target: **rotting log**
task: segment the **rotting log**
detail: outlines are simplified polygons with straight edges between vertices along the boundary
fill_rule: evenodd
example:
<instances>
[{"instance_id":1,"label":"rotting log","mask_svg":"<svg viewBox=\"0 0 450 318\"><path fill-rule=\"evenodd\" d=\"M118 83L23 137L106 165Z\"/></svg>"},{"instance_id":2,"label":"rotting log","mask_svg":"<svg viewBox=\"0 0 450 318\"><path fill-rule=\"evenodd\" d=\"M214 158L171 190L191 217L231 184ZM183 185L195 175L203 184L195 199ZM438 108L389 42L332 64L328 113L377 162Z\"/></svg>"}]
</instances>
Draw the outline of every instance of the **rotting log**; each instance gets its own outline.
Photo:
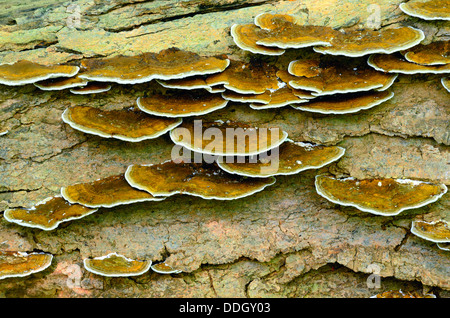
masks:
<instances>
[{"instance_id":1,"label":"rotting log","mask_svg":"<svg viewBox=\"0 0 450 318\"><path fill-rule=\"evenodd\" d=\"M206 121L229 119L254 123L257 127L280 126L293 140L345 147L347 152L340 160L320 169L289 176L278 176L275 184L250 197L225 202L180 195L160 202L146 202L100 210L82 219L64 223L52 231L22 227L0 218L0 249L6 251L42 251L54 255L53 264L45 270L28 277L0 280L0 297L44 296L51 297L263 297L267 296L288 297L367 297L390 289L430 290L442 297L449 297L449 253L409 232L412 219L450 219L450 193L433 204L391 217L377 216L331 203L317 194L314 187L314 175L327 172L359 178L406 178L450 184L448 165L450 157L450 95L440 83L440 75L416 75L400 75L392 87L395 96L381 105L357 113L332 116L299 111L289 108L253 110L245 104L236 103L201 117ZM0 64L24 59L44 64L77 63L83 58L122 54L132 55L175 47L204 55L227 54L231 59L260 60L286 69L290 61L310 52L289 50L281 56L269 57L256 56L241 50L233 43L229 28L235 23L252 23L255 15L264 12L289 13L310 24L357 28L376 25L380 27L406 24L422 29L426 36L424 43L449 39L450 27L448 22L424 21L406 16L398 7L401 1L379 0L369 8L363 1L188 0L178 1L115 0L111 1L76 0L69 3L57 0L19 1L13 0L0 11ZM74 130L60 119L68 106L85 105L111 110L135 106L136 99L152 88L153 82L133 85L115 85L106 93L93 96L73 95L66 91L43 91L32 85L13 87L0 85L0 131L7 131L0 139L0 211L16 207L30 207L41 200L59 193L61 187L124 173L128 165L158 163L170 159L173 144L168 135L136 143L107 139ZM176 275L160 275L151 271L133 279L100 277L83 268L83 259L105 255L115 251L130 258L163 261L184 272ZM370 289L367 284L367 276L374 273L381 277L381 289Z\"/></svg>"}]
</instances>

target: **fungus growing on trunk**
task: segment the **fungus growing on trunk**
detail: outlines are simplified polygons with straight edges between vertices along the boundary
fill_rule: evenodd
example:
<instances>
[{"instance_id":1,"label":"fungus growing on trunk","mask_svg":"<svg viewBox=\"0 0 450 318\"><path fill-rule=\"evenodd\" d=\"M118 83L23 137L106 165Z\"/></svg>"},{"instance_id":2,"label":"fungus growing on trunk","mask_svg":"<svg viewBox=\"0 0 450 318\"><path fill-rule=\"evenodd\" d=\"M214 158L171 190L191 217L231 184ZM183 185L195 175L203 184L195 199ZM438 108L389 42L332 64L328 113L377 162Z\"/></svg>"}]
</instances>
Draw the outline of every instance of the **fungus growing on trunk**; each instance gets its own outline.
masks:
<instances>
[{"instance_id":1,"label":"fungus growing on trunk","mask_svg":"<svg viewBox=\"0 0 450 318\"><path fill-rule=\"evenodd\" d=\"M224 83L224 88L243 94L261 94L269 90L279 89L279 83L277 75L276 76L277 69L274 67L265 63L244 63L246 62L232 60L229 67L223 72L211 75L206 78L206 83L211 86Z\"/></svg>"},{"instance_id":2,"label":"fungus growing on trunk","mask_svg":"<svg viewBox=\"0 0 450 318\"><path fill-rule=\"evenodd\" d=\"M159 197L157 199L147 192L139 190L130 186L123 175L115 175L109 177L103 178L92 182L76 184L61 188L61 193L65 200L71 203L77 203L87 207L95 208L104 207L108 208L120 205L148 201L160 201L164 199Z\"/></svg>"},{"instance_id":3,"label":"fungus growing on trunk","mask_svg":"<svg viewBox=\"0 0 450 318\"><path fill-rule=\"evenodd\" d=\"M102 276L115 277L123 277L136 276L141 275L147 272L150 268L152 262L148 260L134 260L114 252L107 255L99 257L93 258L87 258L83 260L85 269L91 272Z\"/></svg>"},{"instance_id":4,"label":"fungus growing on trunk","mask_svg":"<svg viewBox=\"0 0 450 318\"><path fill-rule=\"evenodd\" d=\"M250 104L250 108L258 110L265 109L274 108L278 108L283 107L288 105L304 103L308 102L307 98L311 98L309 94L300 95L302 94L294 91L300 91L298 90L292 89L286 85L286 86L278 89L270 93L270 101L267 103L262 103L255 102Z\"/></svg>"},{"instance_id":5,"label":"fungus growing on trunk","mask_svg":"<svg viewBox=\"0 0 450 318\"><path fill-rule=\"evenodd\" d=\"M431 222L427 222L419 220L412 221L411 229L411 233L424 239L430 241L437 243L450 243L450 222L443 220L439 220Z\"/></svg>"},{"instance_id":6,"label":"fungus growing on trunk","mask_svg":"<svg viewBox=\"0 0 450 318\"><path fill-rule=\"evenodd\" d=\"M77 76L73 77L62 77L49 79L33 83L35 86L42 90L50 91L67 89L72 88L86 86L88 83L88 81L80 78Z\"/></svg>"},{"instance_id":7,"label":"fungus growing on trunk","mask_svg":"<svg viewBox=\"0 0 450 318\"><path fill-rule=\"evenodd\" d=\"M109 91L110 90L112 86L111 85L107 83L97 82L88 82L87 85L70 89L70 92L74 94L83 95L100 93Z\"/></svg>"},{"instance_id":8,"label":"fungus growing on trunk","mask_svg":"<svg viewBox=\"0 0 450 318\"><path fill-rule=\"evenodd\" d=\"M389 54L410 48L420 43L425 37L423 31L409 26L408 27L388 28L377 30L359 30L340 32L331 41L331 46L323 46L325 47L316 46L312 49L316 52L324 54L348 56L349 57L359 57L371 54L378 53Z\"/></svg>"},{"instance_id":9,"label":"fungus growing on trunk","mask_svg":"<svg viewBox=\"0 0 450 318\"><path fill-rule=\"evenodd\" d=\"M401 3L399 7L402 11L408 15L426 20L450 20L450 5L448 0L431 0L425 1L411 0L405 3Z\"/></svg>"},{"instance_id":10,"label":"fungus growing on trunk","mask_svg":"<svg viewBox=\"0 0 450 318\"><path fill-rule=\"evenodd\" d=\"M185 194L200 197L204 199L231 200L246 197L261 191L266 187L275 183L275 177L263 178L248 178L227 173L221 169L215 164L205 164L167 161L159 164L145 165L132 165L128 167L125 175L126 179L130 185L137 188L148 192L155 196L169 196L177 194Z\"/></svg>"},{"instance_id":11,"label":"fungus growing on trunk","mask_svg":"<svg viewBox=\"0 0 450 318\"><path fill-rule=\"evenodd\" d=\"M44 270L50 266L53 258L53 255L45 253L30 253L14 251L0 251L0 279L3 279L13 277L22 277L30 275L34 273L39 272Z\"/></svg>"},{"instance_id":12,"label":"fungus growing on trunk","mask_svg":"<svg viewBox=\"0 0 450 318\"><path fill-rule=\"evenodd\" d=\"M312 91L312 95L317 96L330 95L338 93L348 93L366 91L376 89L384 89L392 84L395 79L395 75L377 71L372 68L358 62L340 63L336 61L325 62L320 67L316 68L318 75L309 77L303 76L295 76L289 78L289 85L296 89L300 89ZM302 64L304 61L298 60L291 64L291 69L295 68L297 64ZM311 61L307 60L305 63L309 65Z\"/></svg>"},{"instance_id":13,"label":"fungus growing on trunk","mask_svg":"<svg viewBox=\"0 0 450 318\"><path fill-rule=\"evenodd\" d=\"M392 179L386 178L358 180L354 178L337 178L330 176L322 175L318 175L315 182L316 190L319 195L334 203L346 206L352 206L360 210L374 214L388 216L396 215L404 210L418 208L436 201L447 192L447 187L443 184L435 184L419 181L404 179Z\"/></svg>"},{"instance_id":14,"label":"fungus growing on trunk","mask_svg":"<svg viewBox=\"0 0 450 318\"><path fill-rule=\"evenodd\" d=\"M168 118L152 116L140 111L130 108L119 110L114 110L108 111L99 109L94 107L84 106L76 106L67 108L62 115L62 120L73 128L83 132L96 135L107 138L114 138L126 141L137 142L148 139L153 139L158 137L182 123L182 118Z\"/></svg>"},{"instance_id":15,"label":"fungus growing on trunk","mask_svg":"<svg viewBox=\"0 0 450 318\"><path fill-rule=\"evenodd\" d=\"M205 76L192 76L186 78L170 80L156 80L160 85L166 88L173 89L193 90L200 89L204 89L211 93L216 91L220 89L225 90L222 88L223 84L226 84L226 81L222 82L214 83L211 85L207 84Z\"/></svg>"},{"instance_id":16,"label":"fungus growing on trunk","mask_svg":"<svg viewBox=\"0 0 450 318\"><path fill-rule=\"evenodd\" d=\"M420 44L414 47L407 50L401 52L407 61L418 64L425 65L441 65L450 64L450 41L436 41L438 42L433 42L427 45Z\"/></svg>"},{"instance_id":17,"label":"fungus growing on trunk","mask_svg":"<svg viewBox=\"0 0 450 318\"><path fill-rule=\"evenodd\" d=\"M182 272L181 270L175 269L168 265L164 262L160 262L162 263L152 264L151 269L155 272L161 274L177 274Z\"/></svg>"},{"instance_id":18,"label":"fungus growing on trunk","mask_svg":"<svg viewBox=\"0 0 450 318\"><path fill-rule=\"evenodd\" d=\"M289 175L296 174L308 169L318 169L328 164L337 160L343 156L345 152L344 148L336 146L329 146L315 145L310 143L296 142L290 140L279 146L276 162L270 160L270 155L261 155L255 161L252 157L241 158L245 160L238 160L228 163L225 157L221 157L216 161L219 167L229 173L250 177L266 177L280 175Z\"/></svg>"},{"instance_id":19,"label":"fungus growing on trunk","mask_svg":"<svg viewBox=\"0 0 450 318\"><path fill-rule=\"evenodd\" d=\"M255 155L277 147L285 141L288 135L285 131L277 127L262 128L254 127L243 123L226 121L228 122L217 121L213 122L190 121L182 124L178 127L170 131L170 137L175 144L188 149L192 151L204 154L224 156L243 155L241 156ZM214 137L212 141L210 137Z\"/></svg>"},{"instance_id":20,"label":"fungus growing on trunk","mask_svg":"<svg viewBox=\"0 0 450 318\"><path fill-rule=\"evenodd\" d=\"M156 116L169 117L173 118L182 117L194 116L206 114L225 107L229 101L225 99L219 94L215 94L207 92L203 90L170 90L163 93L153 93L145 97L139 97L137 100L137 106L144 112Z\"/></svg>"},{"instance_id":21,"label":"fungus growing on trunk","mask_svg":"<svg viewBox=\"0 0 450 318\"><path fill-rule=\"evenodd\" d=\"M221 72L227 68L229 64L229 60L215 57L204 57L194 53L180 50L176 48L171 48L155 53L148 52L137 56L125 56L121 55L109 58L104 58L86 59L81 62L82 73L78 76L91 81L110 82L115 82L121 84L133 84L147 82L153 79L159 79L163 80L178 79L191 76L217 73Z\"/></svg>"},{"instance_id":22,"label":"fungus growing on trunk","mask_svg":"<svg viewBox=\"0 0 450 318\"><path fill-rule=\"evenodd\" d=\"M450 64L440 65L421 65L407 61L401 54L372 54L368 59L367 63L376 70L379 71L389 73L416 74L424 73L425 74L443 74L450 73Z\"/></svg>"},{"instance_id":23,"label":"fungus growing on trunk","mask_svg":"<svg viewBox=\"0 0 450 318\"><path fill-rule=\"evenodd\" d=\"M268 31L264 30L253 24L246 24L240 25L235 23L231 28L231 35L236 45L240 48L246 51L256 54L269 55L274 56L281 55L286 51L280 48L274 47L267 47L256 43L261 39L268 36Z\"/></svg>"},{"instance_id":24,"label":"fungus growing on trunk","mask_svg":"<svg viewBox=\"0 0 450 318\"><path fill-rule=\"evenodd\" d=\"M441 79L441 83L445 89L449 92L450 92L450 77L445 77Z\"/></svg>"},{"instance_id":25,"label":"fungus growing on trunk","mask_svg":"<svg viewBox=\"0 0 450 318\"><path fill-rule=\"evenodd\" d=\"M97 211L97 209L93 209L82 205L69 203L59 195L54 197L50 197L38 203L31 208L14 208L5 210L4 217L7 221L12 222L27 227L37 228L48 231L57 228L60 223L82 218Z\"/></svg>"},{"instance_id":26,"label":"fungus growing on trunk","mask_svg":"<svg viewBox=\"0 0 450 318\"><path fill-rule=\"evenodd\" d=\"M326 114L338 114L353 113L377 106L390 99L394 96L394 92L384 91L374 91L372 92L368 92L344 94L340 94L329 96L318 97L315 99L311 100L304 104L298 105L291 105L294 109L311 112Z\"/></svg>"},{"instance_id":27,"label":"fungus growing on trunk","mask_svg":"<svg viewBox=\"0 0 450 318\"><path fill-rule=\"evenodd\" d=\"M11 64L4 64L0 65L0 84L15 86L35 83L53 78L66 77L72 77L76 75L80 69L78 66L62 65L57 65L47 66L31 62L25 60L21 60Z\"/></svg>"},{"instance_id":28,"label":"fungus growing on trunk","mask_svg":"<svg viewBox=\"0 0 450 318\"><path fill-rule=\"evenodd\" d=\"M390 290L388 291L380 293L370 297L373 298L435 298L437 297L433 294L428 294L422 295L417 292L405 292L401 290Z\"/></svg>"}]
</instances>

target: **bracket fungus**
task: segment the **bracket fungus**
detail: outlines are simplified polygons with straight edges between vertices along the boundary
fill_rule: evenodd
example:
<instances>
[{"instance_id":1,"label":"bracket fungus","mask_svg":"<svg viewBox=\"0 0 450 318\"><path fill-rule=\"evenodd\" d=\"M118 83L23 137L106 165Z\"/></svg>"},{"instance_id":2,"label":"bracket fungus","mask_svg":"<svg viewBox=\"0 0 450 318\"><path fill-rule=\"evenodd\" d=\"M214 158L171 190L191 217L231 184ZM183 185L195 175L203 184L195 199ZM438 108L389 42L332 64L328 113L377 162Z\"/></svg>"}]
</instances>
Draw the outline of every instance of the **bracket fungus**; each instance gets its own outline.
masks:
<instances>
[{"instance_id":1,"label":"bracket fungus","mask_svg":"<svg viewBox=\"0 0 450 318\"><path fill-rule=\"evenodd\" d=\"M53 255L46 253L30 253L14 251L0 251L0 279L3 279L13 277L22 277L30 275L34 273L39 272L44 270L50 266L53 258Z\"/></svg>"},{"instance_id":2,"label":"bracket fungus","mask_svg":"<svg viewBox=\"0 0 450 318\"><path fill-rule=\"evenodd\" d=\"M385 292L383 292L370 297L373 298L435 298L437 297L433 294L428 294L422 295L417 292L405 292L401 290L390 290Z\"/></svg>"},{"instance_id":3,"label":"bracket fungus","mask_svg":"<svg viewBox=\"0 0 450 318\"><path fill-rule=\"evenodd\" d=\"M36 204L36 205L29 209L21 208L6 209L4 213L4 217L7 221L19 224L19 225L28 227L37 228L48 231L57 228L60 223L84 217L97 211L97 209L93 209L82 205L69 203L60 196L53 197L50 197Z\"/></svg>"},{"instance_id":4,"label":"bracket fungus","mask_svg":"<svg viewBox=\"0 0 450 318\"><path fill-rule=\"evenodd\" d=\"M445 89L449 92L450 92L450 77L445 77L441 79L441 83Z\"/></svg>"},{"instance_id":5,"label":"bracket fungus","mask_svg":"<svg viewBox=\"0 0 450 318\"><path fill-rule=\"evenodd\" d=\"M222 92L225 90L222 86L227 82L220 83L220 82L209 85L206 81L206 77L202 76L192 76L187 78L168 80L156 80L160 85L166 88L173 89L193 90L200 89L204 89L211 93L218 92Z\"/></svg>"},{"instance_id":6,"label":"bracket fungus","mask_svg":"<svg viewBox=\"0 0 450 318\"><path fill-rule=\"evenodd\" d=\"M412 222L411 233L424 239L430 241L437 243L450 243L450 223L444 220L440 220L431 222L427 222L418 220Z\"/></svg>"},{"instance_id":7,"label":"bracket fungus","mask_svg":"<svg viewBox=\"0 0 450 318\"><path fill-rule=\"evenodd\" d=\"M114 252L107 255L99 257L93 258L87 258L83 260L84 265L85 269L91 272L102 276L115 277L123 277L136 276L141 275L147 272L152 264L152 262L148 260L134 260Z\"/></svg>"},{"instance_id":8,"label":"bracket fungus","mask_svg":"<svg viewBox=\"0 0 450 318\"><path fill-rule=\"evenodd\" d=\"M76 184L61 188L61 193L65 200L71 203L77 203L87 207L96 208L104 207L108 208L124 204L148 201L160 201L165 198L156 198L147 192L139 190L130 186L123 175L115 175L105 178L99 179L93 182Z\"/></svg>"},{"instance_id":9,"label":"bracket fungus","mask_svg":"<svg viewBox=\"0 0 450 318\"><path fill-rule=\"evenodd\" d=\"M248 178L241 176L226 173L215 164L205 164L168 161L159 164L145 165L132 165L128 167L125 175L126 179L130 185L141 190L147 191L155 196L169 196L177 194L185 194L200 197L204 199L231 200L246 197L261 191L266 187L272 185L276 181L274 177L264 178Z\"/></svg>"},{"instance_id":10,"label":"bracket fungus","mask_svg":"<svg viewBox=\"0 0 450 318\"><path fill-rule=\"evenodd\" d=\"M15 86L29 84L53 78L64 77L73 77L78 73L80 68L78 66L64 65L56 65L48 66L35 63L24 60L21 60L11 64L0 64L0 84Z\"/></svg>"},{"instance_id":11,"label":"bracket fungus","mask_svg":"<svg viewBox=\"0 0 450 318\"><path fill-rule=\"evenodd\" d=\"M433 42L427 45L420 44L414 47L407 50L401 52L407 61L418 64L425 65L441 65L450 64L450 41L436 41L438 42Z\"/></svg>"},{"instance_id":12,"label":"bracket fungus","mask_svg":"<svg viewBox=\"0 0 450 318\"><path fill-rule=\"evenodd\" d=\"M110 90L112 86L111 85L107 83L97 82L88 82L87 85L70 89L70 92L74 94L83 95L100 93L109 91Z\"/></svg>"},{"instance_id":13,"label":"bracket fungus","mask_svg":"<svg viewBox=\"0 0 450 318\"><path fill-rule=\"evenodd\" d=\"M410 48L420 43L425 37L422 30L408 26L406 27L388 28L380 30L359 30L340 32L331 41L331 46L316 46L313 48L315 52L323 54L338 55L353 57L359 57L371 54L378 53L389 54Z\"/></svg>"},{"instance_id":14,"label":"bracket fungus","mask_svg":"<svg viewBox=\"0 0 450 318\"><path fill-rule=\"evenodd\" d=\"M181 270L175 269L168 265L164 262L160 262L162 263L152 264L151 269L155 272L161 274L177 274L182 272Z\"/></svg>"},{"instance_id":15,"label":"bracket fungus","mask_svg":"<svg viewBox=\"0 0 450 318\"><path fill-rule=\"evenodd\" d=\"M269 47L257 44L258 41L268 35L268 31L264 30L253 24L234 24L231 28L231 34L234 41L237 46L242 49L246 51L250 51L251 53L258 54L275 56L284 54L285 50L280 48L274 47Z\"/></svg>"},{"instance_id":16,"label":"bracket fungus","mask_svg":"<svg viewBox=\"0 0 450 318\"><path fill-rule=\"evenodd\" d=\"M156 116L168 117L172 118L194 116L206 114L219 109L226 107L228 100L224 99L220 94L215 94L200 90L193 91L189 90L171 90L163 93L153 93L146 97L139 97L137 100L137 105L141 111Z\"/></svg>"},{"instance_id":17,"label":"bracket fungus","mask_svg":"<svg viewBox=\"0 0 450 318\"><path fill-rule=\"evenodd\" d=\"M345 152L344 148L336 146L327 146L315 145L310 143L296 142L290 140L279 146L277 158L270 158L271 155L260 155L257 161L250 157L238 159L234 158L232 162L227 162L227 158L222 157L218 158L217 163L220 168L229 173L250 177L266 177L280 175L292 175L308 169L318 169L328 164L337 160L343 156Z\"/></svg>"},{"instance_id":18,"label":"bracket fungus","mask_svg":"<svg viewBox=\"0 0 450 318\"><path fill-rule=\"evenodd\" d=\"M247 124L227 121L203 122L194 120L193 122L187 122L170 131L170 138L175 144L195 152L211 155L228 156L239 155L243 156L254 155L267 151L280 145L288 138L288 133L277 127L261 128L251 126Z\"/></svg>"},{"instance_id":19,"label":"bracket fungus","mask_svg":"<svg viewBox=\"0 0 450 318\"><path fill-rule=\"evenodd\" d=\"M167 118L152 116L140 111L130 108L119 110L114 110L108 111L88 106L75 106L67 108L62 115L62 120L73 128L83 132L96 135L107 138L114 138L126 141L137 142L144 140L157 138L182 123L182 119L178 118Z\"/></svg>"},{"instance_id":20,"label":"bracket fungus","mask_svg":"<svg viewBox=\"0 0 450 318\"><path fill-rule=\"evenodd\" d=\"M391 216L396 215L404 210L418 208L436 201L447 192L447 187L443 184L435 184L419 181L404 179L370 179L358 180L352 177L346 178L336 178L331 176L321 175L317 175L315 183L317 193L328 200L334 203L346 206L352 206L362 211L378 215Z\"/></svg>"},{"instance_id":21,"label":"bracket fungus","mask_svg":"<svg viewBox=\"0 0 450 318\"><path fill-rule=\"evenodd\" d=\"M333 61L331 62L325 62L320 67L316 68L318 75L309 77L303 76L295 76L290 78L289 85L294 88L312 91L312 95L316 96L331 95L338 93L348 93L366 91L374 89L384 89L392 84L395 79L395 75L377 71L365 65L356 62L352 64ZM291 64L291 69L295 68L297 63L302 65L303 61L299 60ZM307 60L306 62L308 66L311 62Z\"/></svg>"},{"instance_id":22,"label":"bracket fungus","mask_svg":"<svg viewBox=\"0 0 450 318\"><path fill-rule=\"evenodd\" d=\"M148 52L137 56L124 56L122 55L109 58L99 58L83 60L81 64L82 73L78 76L91 81L110 82L115 82L121 84L134 84L146 82L156 79L164 80L177 79L198 75L211 74L221 72L227 68L230 62L228 59L213 57L204 57L192 52L185 51L175 48L171 48L155 53Z\"/></svg>"},{"instance_id":23,"label":"bracket fungus","mask_svg":"<svg viewBox=\"0 0 450 318\"><path fill-rule=\"evenodd\" d=\"M300 105L291 105L294 109L311 112L326 114L338 114L353 113L374 107L381 104L390 99L394 96L394 92L384 91L374 91L357 93L341 94L329 96L318 97L315 99L311 100L304 104Z\"/></svg>"},{"instance_id":24,"label":"bracket fungus","mask_svg":"<svg viewBox=\"0 0 450 318\"><path fill-rule=\"evenodd\" d=\"M450 5L448 0L429 0L425 1L421 0L410 0L410 1L403 3L399 6L402 11L408 15L426 20L450 20Z\"/></svg>"},{"instance_id":25,"label":"bracket fungus","mask_svg":"<svg viewBox=\"0 0 450 318\"><path fill-rule=\"evenodd\" d=\"M293 48L295 49L309 47L317 45L330 45L331 41L339 32L329 27L324 26L304 25L297 24L294 18L288 15L264 13L255 17L255 24L264 30L268 30L264 36L260 35L260 39L256 41L256 44L268 47L274 47L284 49Z\"/></svg>"},{"instance_id":26,"label":"bracket fungus","mask_svg":"<svg viewBox=\"0 0 450 318\"><path fill-rule=\"evenodd\" d=\"M372 54L368 59L367 63L376 70L379 71L389 73L416 74L424 73L425 74L443 74L450 73L450 64L440 65L421 65L407 61L401 54Z\"/></svg>"},{"instance_id":27,"label":"bracket fungus","mask_svg":"<svg viewBox=\"0 0 450 318\"><path fill-rule=\"evenodd\" d=\"M65 77L53 78L33 83L35 86L42 90L50 91L67 89L72 88L86 86L88 83L88 81L80 78L77 76L73 77Z\"/></svg>"},{"instance_id":28,"label":"bracket fungus","mask_svg":"<svg viewBox=\"0 0 450 318\"><path fill-rule=\"evenodd\" d=\"M269 90L278 89L280 84L277 75L276 76L277 69L274 67L265 63L247 63L240 61L232 60L229 67L223 72L211 75L206 78L206 83L209 85L222 84L223 82L225 88L242 94L261 94Z\"/></svg>"},{"instance_id":29,"label":"bracket fungus","mask_svg":"<svg viewBox=\"0 0 450 318\"><path fill-rule=\"evenodd\" d=\"M270 101L266 103L261 103L255 102L250 104L250 108L258 110L265 109L274 108L278 108L283 107L288 105L304 103L308 102L308 100L312 95L308 94L307 92L303 93L299 90L293 89L286 85L276 90L271 92L270 93Z\"/></svg>"}]
</instances>

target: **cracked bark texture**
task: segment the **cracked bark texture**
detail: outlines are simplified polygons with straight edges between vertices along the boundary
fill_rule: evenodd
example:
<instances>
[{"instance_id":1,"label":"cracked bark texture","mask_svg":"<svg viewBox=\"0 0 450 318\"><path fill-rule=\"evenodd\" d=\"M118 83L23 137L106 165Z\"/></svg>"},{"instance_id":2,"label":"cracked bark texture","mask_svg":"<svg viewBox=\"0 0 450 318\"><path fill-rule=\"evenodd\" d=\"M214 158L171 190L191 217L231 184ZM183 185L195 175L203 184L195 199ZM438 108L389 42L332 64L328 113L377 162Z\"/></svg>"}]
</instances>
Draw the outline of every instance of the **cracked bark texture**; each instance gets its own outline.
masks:
<instances>
[{"instance_id":1,"label":"cracked bark texture","mask_svg":"<svg viewBox=\"0 0 450 318\"><path fill-rule=\"evenodd\" d=\"M200 118L238 120L253 123L259 127L277 125L287 131L291 139L346 147L346 153L341 160L317 171L306 171L297 175L278 177L276 184L251 197L228 202L207 200L186 196L176 196L161 202L140 203L101 210L85 218L61 224L57 229L48 232L19 226L0 218L0 246L1 250L44 251L55 255L52 267L25 278L11 278L0 281L0 297L364 297L392 289L431 291L443 298L450 295L450 255L432 243L410 234L410 226L413 219L433 220L439 218L450 219L450 195L446 194L438 202L391 217L377 216L333 204L320 197L314 189L314 175L325 172L362 178L383 177L419 179L450 184L449 115L450 96L439 83L440 77L435 75L400 75L392 88L395 94L393 99L375 108L348 115L324 115L307 113L287 108L257 111L238 103ZM52 0L28 1L0 1L0 63L26 59L45 64L68 62L75 63L82 58L157 51L174 46L206 55L224 54L244 60L260 59L284 68L292 60L312 53L308 50L289 50L281 57L263 57L249 54L234 46L229 30L233 23L251 23L254 16L262 12L276 12L293 14L306 23L339 27L363 27L374 12L365 1L339 0L315 1L311 0L293 1L188 0L178 1L113 0L109 1L85 0L64 1ZM45 198L59 193L60 187L121 173L131 164L157 163L170 158L172 144L167 135L154 140L132 143L89 135L74 130L62 122L61 115L65 108L74 105L88 105L109 109L119 109L135 105L135 100L156 84L148 83L136 85L116 85L107 93L90 96L69 95L68 91L46 92L29 85L21 87L0 86L0 131L9 130L0 139L0 212L9 207L28 207ZM150 259L156 262L165 259L184 273L173 275L162 275L152 272L134 278L104 278L88 272L81 266L84 258L104 255L111 252L118 252L128 257ZM427 34L424 43L450 38L449 22L429 22L405 16L398 8L399 1L373 1L381 15L381 27L392 25L412 25L420 28ZM381 280L381 289L368 289L367 280L376 268Z\"/></svg>"}]
</instances>

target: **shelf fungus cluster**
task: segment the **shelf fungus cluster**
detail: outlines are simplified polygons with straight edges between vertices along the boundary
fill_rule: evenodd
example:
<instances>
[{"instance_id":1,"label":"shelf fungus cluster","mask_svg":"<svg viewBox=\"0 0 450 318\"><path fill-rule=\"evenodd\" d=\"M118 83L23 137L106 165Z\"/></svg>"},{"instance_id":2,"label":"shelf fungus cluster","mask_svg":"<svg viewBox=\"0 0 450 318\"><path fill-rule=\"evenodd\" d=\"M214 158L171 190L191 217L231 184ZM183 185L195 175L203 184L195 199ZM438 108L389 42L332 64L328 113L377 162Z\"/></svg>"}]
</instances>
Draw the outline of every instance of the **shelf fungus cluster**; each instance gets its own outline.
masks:
<instances>
[{"instance_id":1,"label":"shelf fungus cluster","mask_svg":"<svg viewBox=\"0 0 450 318\"><path fill-rule=\"evenodd\" d=\"M450 6L447 0L412 0L400 4L400 9L408 15L425 20L450 20Z\"/></svg>"},{"instance_id":2,"label":"shelf fungus cluster","mask_svg":"<svg viewBox=\"0 0 450 318\"><path fill-rule=\"evenodd\" d=\"M156 81L157 89L143 92L135 101L136 106L115 110L107 110L87 105L77 105L67 108L62 115L62 121L78 131L104 138L114 138L126 142L138 142L159 137L167 133L175 149L183 151L183 156L175 158L160 163L130 164L123 173L88 182L62 186L58 195L46 199L29 208L11 208L4 212L4 219L19 225L48 231L56 229L59 224L85 217L99 210L135 203L156 204L175 195L187 195L209 200L235 200L253 195L274 184L277 176L298 174L309 169L319 169L339 160L346 153L344 148L291 140L282 128L268 124L261 128L250 122L198 120L200 116L225 108L231 103L248 103L251 109L258 110L291 106L291 112L295 110L333 115L360 112L388 101L395 96L390 89L399 74L450 74L449 43L444 41L421 45L424 35L422 31L408 26L375 30L336 30L330 27L303 25L291 15L263 13L255 17L254 23L231 26L231 35L238 47L255 54L274 56L283 55L287 49L313 49L314 58L292 60L284 70L261 61L244 62L221 56L212 57L172 48L155 53L149 52L138 55L85 59L78 65L62 65L46 66L26 61L0 65L0 84L13 86L31 84L42 90L69 90L74 94L92 94L109 91L113 85L130 85ZM360 180L319 174L314 180L317 194L334 203L378 215L390 216L434 202L448 192L445 185L413 180L381 178ZM155 273L172 274L181 272L164 261L153 265L151 260L133 260L117 253L111 253L104 256L84 259L84 268L95 274L112 277L141 275L152 269ZM50 266L52 255L42 253L0 252L0 278L29 275ZM442 244L449 244L449 226L447 222L429 223L414 221L411 232L421 237ZM434 14L434 18L448 16L448 6L411 0L400 7L407 13ZM448 75L441 78L442 86L449 90Z\"/></svg>"}]
</instances>

